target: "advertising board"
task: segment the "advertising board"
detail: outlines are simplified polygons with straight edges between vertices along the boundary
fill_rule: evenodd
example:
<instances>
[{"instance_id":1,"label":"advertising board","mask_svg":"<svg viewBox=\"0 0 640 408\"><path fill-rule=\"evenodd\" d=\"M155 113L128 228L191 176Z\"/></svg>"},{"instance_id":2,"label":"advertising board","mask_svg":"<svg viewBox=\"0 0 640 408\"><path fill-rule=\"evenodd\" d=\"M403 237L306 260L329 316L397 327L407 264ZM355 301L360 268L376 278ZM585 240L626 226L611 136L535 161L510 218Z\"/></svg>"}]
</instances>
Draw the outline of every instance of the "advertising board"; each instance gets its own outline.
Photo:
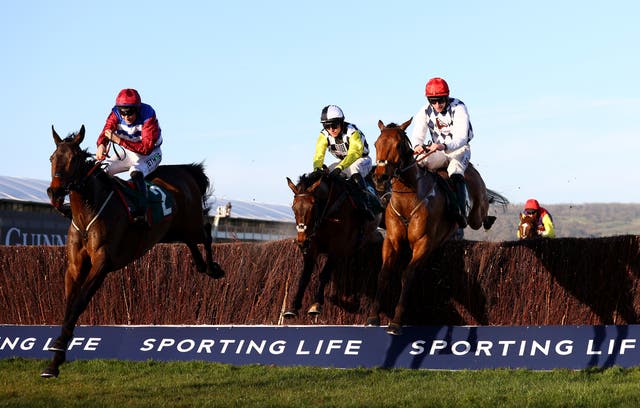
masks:
<instances>
[{"instance_id":1,"label":"advertising board","mask_svg":"<svg viewBox=\"0 0 640 408\"><path fill-rule=\"evenodd\" d=\"M285 366L312 366L346 368L366 367L405 368L446 370L500 368L523 368L537 370L547 370L559 368L574 369L617 366L628 367L640 365L640 325L622 326L457 326L405 327L402 336L391 336L381 327L345 326L79 326L68 348L67 359L103 359L177 361L199 360L237 365L255 364ZM59 326L24 326L0 325L0 358L20 357L35 358L50 358L49 345L59 334Z\"/></svg>"}]
</instances>

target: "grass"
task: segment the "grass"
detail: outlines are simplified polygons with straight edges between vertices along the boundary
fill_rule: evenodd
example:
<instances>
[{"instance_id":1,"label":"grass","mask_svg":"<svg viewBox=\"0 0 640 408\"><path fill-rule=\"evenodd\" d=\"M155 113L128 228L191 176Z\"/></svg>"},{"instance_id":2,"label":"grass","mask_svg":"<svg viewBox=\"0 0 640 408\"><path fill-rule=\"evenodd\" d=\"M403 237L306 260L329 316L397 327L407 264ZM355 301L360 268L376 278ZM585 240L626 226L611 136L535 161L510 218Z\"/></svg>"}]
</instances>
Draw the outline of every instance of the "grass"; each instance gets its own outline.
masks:
<instances>
[{"instance_id":1,"label":"grass","mask_svg":"<svg viewBox=\"0 0 640 408\"><path fill-rule=\"evenodd\" d=\"M640 406L640 368L574 371L560 370L541 372L522 370L437 371L398 369L328 369L303 367L235 366L203 362L134 362L95 360L69 362L62 366L60 377L55 379L41 379L39 374L46 364L45 360L22 359L0 360L0 407L13 407L213 407L247 406L272 407L328 406L335 407L497 407L567 407Z\"/></svg>"}]
</instances>

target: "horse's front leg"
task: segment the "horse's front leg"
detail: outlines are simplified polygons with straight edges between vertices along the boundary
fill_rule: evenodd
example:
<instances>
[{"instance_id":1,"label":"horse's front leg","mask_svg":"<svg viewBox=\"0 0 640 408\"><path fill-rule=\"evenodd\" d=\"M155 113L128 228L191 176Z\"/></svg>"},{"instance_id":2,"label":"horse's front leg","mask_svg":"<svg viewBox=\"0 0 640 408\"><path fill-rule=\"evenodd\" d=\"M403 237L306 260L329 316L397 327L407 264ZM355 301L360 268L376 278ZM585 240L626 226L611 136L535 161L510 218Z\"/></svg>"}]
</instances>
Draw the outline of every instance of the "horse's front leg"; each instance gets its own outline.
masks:
<instances>
[{"instance_id":1,"label":"horse's front leg","mask_svg":"<svg viewBox=\"0 0 640 408\"><path fill-rule=\"evenodd\" d=\"M375 297L370 309L369 315L366 321L366 325L371 326L379 326L380 324L381 297L388 294L388 289L392 270L397 264L400 251L400 242L391 240L388 235L383 242L382 251L382 264L378 275L376 293Z\"/></svg>"},{"instance_id":2,"label":"horse's front leg","mask_svg":"<svg viewBox=\"0 0 640 408\"><path fill-rule=\"evenodd\" d=\"M297 317L298 311L301 307L304 294L309 282L316 263L316 255L314 251L310 251L303 255L303 269L296 274L296 279L289 285L288 292L292 292L289 289L293 287L297 281L296 291L293 297L291 297L283 315L286 319Z\"/></svg>"},{"instance_id":3,"label":"horse's front leg","mask_svg":"<svg viewBox=\"0 0 640 408\"><path fill-rule=\"evenodd\" d=\"M106 275L105 264L105 256L104 253L91 260L85 254L71 259L65 275L65 283L66 305L65 315L61 327L61 334L52 344L48 349L55 352L54 357L49 365L40 375L46 378L53 377L57 377L59 373L59 366L66 361L66 350L69 343L73 337L74 330L79 317L86 308L91 299L104 280Z\"/></svg>"},{"instance_id":4,"label":"horse's front leg","mask_svg":"<svg viewBox=\"0 0 640 408\"><path fill-rule=\"evenodd\" d=\"M414 244L412 250L412 258L404 270L401 275L401 291L394 311L394 315L386 330L388 334L397 335L402 334L402 324L404 315L409 297L415 285L415 278L418 271L423 269L431 252L430 246L428 238L425 237Z\"/></svg>"},{"instance_id":5,"label":"horse's front leg","mask_svg":"<svg viewBox=\"0 0 640 408\"><path fill-rule=\"evenodd\" d=\"M319 315L322 311L322 308L324 304L324 293L326 285L330 279L336 263L332 257L328 256L325 264L323 268L319 274L319 285L315 295L314 303L311 306L307 313L310 315L315 316Z\"/></svg>"}]
</instances>

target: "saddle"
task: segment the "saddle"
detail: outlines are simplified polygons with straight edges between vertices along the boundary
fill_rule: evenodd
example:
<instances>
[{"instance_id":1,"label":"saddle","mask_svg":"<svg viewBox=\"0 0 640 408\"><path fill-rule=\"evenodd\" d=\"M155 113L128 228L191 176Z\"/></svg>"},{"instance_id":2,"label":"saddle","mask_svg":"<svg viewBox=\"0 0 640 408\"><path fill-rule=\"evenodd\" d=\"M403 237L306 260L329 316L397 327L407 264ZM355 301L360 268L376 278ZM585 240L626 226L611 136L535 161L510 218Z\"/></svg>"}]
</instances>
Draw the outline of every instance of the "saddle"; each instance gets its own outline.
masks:
<instances>
[{"instance_id":1,"label":"saddle","mask_svg":"<svg viewBox=\"0 0 640 408\"><path fill-rule=\"evenodd\" d=\"M146 180L145 181L148 190L147 209L147 219L150 225L156 224L173 214L175 201L172 193L165 189ZM132 215L141 204L144 199L142 193L137 190L131 181L126 181L116 177L112 177L114 190L121 201L127 209L129 222L133 222L133 217Z\"/></svg>"}]
</instances>

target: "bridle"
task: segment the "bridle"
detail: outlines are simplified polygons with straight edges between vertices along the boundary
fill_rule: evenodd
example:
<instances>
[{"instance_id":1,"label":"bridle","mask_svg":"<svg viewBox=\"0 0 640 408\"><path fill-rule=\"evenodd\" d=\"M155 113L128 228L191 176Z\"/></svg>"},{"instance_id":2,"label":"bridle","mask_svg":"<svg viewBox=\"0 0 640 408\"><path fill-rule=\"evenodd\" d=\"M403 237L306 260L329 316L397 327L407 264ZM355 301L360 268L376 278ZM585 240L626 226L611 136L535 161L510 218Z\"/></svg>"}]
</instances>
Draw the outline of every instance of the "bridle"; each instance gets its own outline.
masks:
<instances>
[{"instance_id":1,"label":"bridle","mask_svg":"<svg viewBox=\"0 0 640 408\"><path fill-rule=\"evenodd\" d=\"M405 172L418 165L419 161L424 159L435 152L425 151L415 155L417 157L408 160L409 154L414 155L409 138L404 130L397 128L402 136L402 140L398 146L400 158L399 162L392 162L388 160L378 160L375 166L388 167L393 168L388 181L391 187L391 198L388 203L393 212L403 223L407 227L413 215L419 210L422 205L426 205L427 199L435 194L435 182L432 189L422 198L418 197L417 203L407 216L403 216L393 203L393 193L400 194L405 194L412 193L417 195L417 191L413 189L403 190L393 190L394 180L400 179ZM420 174L416 179L417 183L424 176ZM406 164L407 160L411 163Z\"/></svg>"},{"instance_id":2,"label":"bridle","mask_svg":"<svg viewBox=\"0 0 640 408\"><path fill-rule=\"evenodd\" d=\"M64 197L74 191L81 192L85 187L89 179L97 175L96 171L107 165L101 161L97 161L84 173L83 169L87 163L77 156L82 151L78 151L72 159L73 163L73 167L69 174L76 176L64 181L61 172L55 172L53 176L51 186L46 190L52 201L52 205L59 211L64 213L62 207L64 204ZM76 230L82 234L83 239L87 239L89 229L95 222L103 211L113 195L115 191L111 190L109 194L101 206L85 228L79 228L72 216L71 223ZM54 201L54 189L58 191Z\"/></svg>"},{"instance_id":3,"label":"bridle","mask_svg":"<svg viewBox=\"0 0 640 408\"><path fill-rule=\"evenodd\" d=\"M303 192L294 194L293 207L300 199L307 199L311 201L311 207L313 224L310 229L306 223L302 222L296 224L296 231L300 234L305 233L305 238L303 242L296 241L304 255L307 253L312 239L316 234L319 227L325 221L338 223L342 221L337 218L329 218L329 215L333 213L346 198L346 192L344 192L331 202L332 194L333 196L335 182L329 182L329 191L325 200L320 200L311 192ZM319 206L320 203L325 203L320 210ZM319 214L319 216L314 215Z\"/></svg>"}]
</instances>

